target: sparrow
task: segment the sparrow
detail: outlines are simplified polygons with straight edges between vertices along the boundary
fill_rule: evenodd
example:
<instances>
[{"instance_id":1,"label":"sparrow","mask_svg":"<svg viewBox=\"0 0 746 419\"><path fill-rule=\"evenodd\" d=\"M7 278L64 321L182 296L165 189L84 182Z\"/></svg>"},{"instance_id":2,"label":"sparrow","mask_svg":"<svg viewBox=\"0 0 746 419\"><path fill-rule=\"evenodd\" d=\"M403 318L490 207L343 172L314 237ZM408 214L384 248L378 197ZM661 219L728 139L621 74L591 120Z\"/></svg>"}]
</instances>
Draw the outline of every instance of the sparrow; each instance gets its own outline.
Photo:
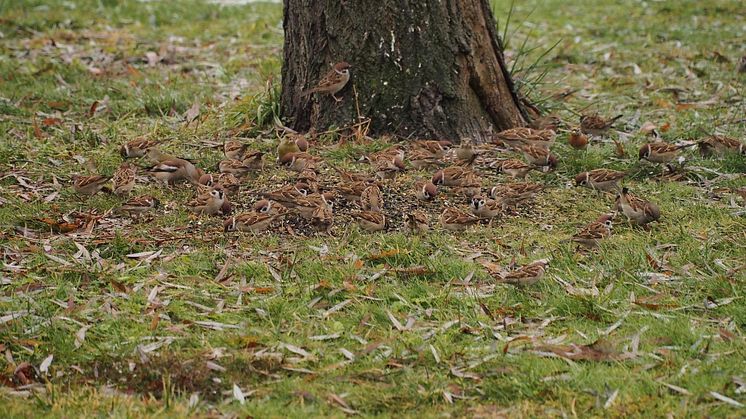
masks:
<instances>
[{"instance_id":1,"label":"sparrow","mask_svg":"<svg viewBox=\"0 0 746 419\"><path fill-rule=\"evenodd\" d=\"M580 118L580 129L583 134L601 136L605 134L619 118L620 118L624 115L618 115L610 119L605 119L596 114L590 115L582 115Z\"/></svg>"},{"instance_id":2,"label":"sparrow","mask_svg":"<svg viewBox=\"0 0 746 419\"><path fill-rule=\"evenodd\" d=\"M322 194L321 197L322 203L317 206L314 210L311 215L311 224L318 229L316 230L323 231L329 234L333 221L333 214L332 205L326 201L326 200Z\"/></svg>"},{"instance_id":3,"label":"sparrow","mask_svg":"<svg viewBox=\"0 0 746 419\"><path fill-rule=\"evenodd\" d=\"M669 163L678 157L679 151L685 148L690 147L697 143L694 143L679 145L661 142L657 142L653 143L647 143L640 147L638 154L639 160L646 160L653 163L660 163L662 164Z\"/></svg>"},{"instance_id":4,"label":"sparrow","mask_svg":"<svg viewBox=\"0 0 746 419\"><path fill-rule=\"evenodd\" d=\"M248 167L250 171L261 171L264 166L263 155L266 153L259 151L254 150L246 152L241 160L244 166Z\"/></svg>"},{"instance_id":5,"label":"sparrow","mask_svg":"<svg viewBox=\"0 0 746 419\"><path fill-rule=\"evenodd\" d=\"M374 163L380 160L387 160L391 161L397 159L397 158L403 161L405 157L405 151L397 145L393 145L375 153L362 157L370 162Z\"/></svg>"},{"instance_id":6,"label":"sparrow","mask_svg":"<svg viewBox=\"0 0 746 419\"><path fill-rule=\"evenodd\" d=\"M437 186L430 181L419 181L414 184L414 194L417 199L427 201L433 200L436 195L437 197L438 191Z\"/></svg>"},{"instance_id":7,"label":"sparrow","mask_svg":"<svg viewBox=\"0 0 746 419\"><path fill-rule=\"evenodd\" d=\"M158 180L171 185L180 180L185 180L197 185L200 178L204 173L190 162L186 160L177 158L177 159L166 160L152 166L148 171L151 174Z\"/></svg>"},{"instance_id":8,"label":"sparrow","mask_svg":"<svg viewBox=\"0 0 746 419\"><path fill-rule=\"evenodd\" d=\"M428 151L420 149L416 149L409 152L408 157L409 162L416 170L420 170L427 169L434 166L441 164L440 158L433 154Z\"/></svg>"},{"instance_id":9,"label":"sparrow","mask_svg":"<svg viewBox=\"0 0 746 419\"><path fill-rule=\"evenodd\" d=\"M478 195L471 198L470 208L473 214L481 218L493 218L499 215L502 211L502 205L498 202L480 195Z\"/></svg>"},{"instance_id":10,"label":"sparrow","mask_svg":"<svg viewBox=\"0 0 746 419\"><path fill-rule=\"evenodd\" d=\"M112 178L113 188L114 193L118 195L125 195L131 192L135 186L136 172L135 168L131 165L127 163L123 163L115 172Z\"/></svg>"},{"instance_id":11,"label":"sparrow","mask_svg":"<svg viewBox=\"0 0 746 419\"><path fill-rule=\"evenodd\" d=\"M450 166L436 172L431 179L431 181L434 185L441 186L460 186L462 182L471 171L471 170L462 166Z\"/></svg>"},{"instance_id":12,"label":"sparrow","mask_svg":"<svg viewBox=\"0 0 746 419\"><path fill-rule=\"evenodd\" d=\"M286 168L299 173L309 168L314 168L317 162L321 161L319 158L303 152L293 152L285 154L280 160L279 163Z\"/></svg>"},{"instance_id":13,"label":"sparrow","mask_svg":"<svg viewBox=\"0 0 746 419\"><path fill-rule=\"evenodd\" d=\"M157 199L149 195L143 195L135 197L128 200L117 209L118 212L125 213L129 215L139 215L154 209L157 209L160 205L160 201Z\"/></svg>"},{"instance_id":14,"label":"sparrow","mask_svg":"<svg viewBox=\"0 0 746 419\"><path fill-rule=\"evenodd\" d=\"M746 73L746 56L743 56L740 60L737 68L737 72L740 73Z\"/></svg>"},{"instance_id":15,"label":"sparrow","mask_svg":"<svg viewBox=\"0 0 746 419\"><path fill-rule=\"evenodd\" d=\"M296 144L301 152L307 152L309 148L309 143L305 136L298 136L295 141Z\"/></svg>"},{"instance_id":16,"label":"sparrow","mask_svg":"<svg viewBox=\"0 0 746 419\"><path fill-rule=\"evenodd\" d=\"M235 196L238 194L240 187L240 182L232 173L222 173L217 175L211 174L203 174L199 179L197 184L211 187L217 184L221 184L227 196Z\"/></svg>"},{"instance_id":17,"label":"sparrow","mask_svg":"<svg viewBox=\"0 0 746 419\"><path fill-rule=\"evenodd\" d=\"M523 146L520 148L528 164L538 167L544 168L548 170L553 170L557 168L558 160L556 156L550 152L548 148L547 148L530 145L528 146Z\"/></svg>"},{"instance_id":18,"label":"sparrow","mask_svg":"<svg viewBox=\"0 0 746 419\"><path fill-rule=\"evenodd\" d=\"M459 146L455 151L455 155L458 163L462 165L469 165L473 164L476 159L478 155L473 146L471 138L463 138Z\"/></svg>"},{"instance_id":19,"label":"sparrow","mask_svg":"<svg viewBox=\"0 0 746 419\"><path fill-rule=\"evenodd\" d=\"M361 208L365 211L372 211L379 212L382 210L384 202L382 193L380 189L377 185L373 184L366 187L361 194L360 198L361 204Z\"/></svg>"},{"instance_id":20,"label":"sparrow","mask_svg":"<svg viewBox=\"0 0 746 419\"><path fill-rule=\"evenodd\" d=\"M257 213L268 214L286 213L288 211L286 207L279 203L271 200L265 199L260 199L252 205L252 211Z\"/></svg>"},{"instance_id":21,"label":"sparrow","mask_svg":"<svg viewBox=\"0 0 746 419\"><path fill-rule=\"evenodd\" d=\"M411 148L415 150L420 150L430 154L437 159L442 159L445 155L448 150L453 146L452 142L445 140L419 140L411 143Z\"/></svg>"},{"instance_id":22,"label":"sparrow","mask_svg":"<svg viewBox=\"0 0 746 419\"><path fill-rule=\"evenodd\" d=\"M146 156L149 161L153 164L157 164L169 160L175 160L180 158L170 154L162 152L159 148L154 146L146 149ZM181 160L186 160L185 158Z\"/></svg>"},{"instance_id":23,"label":"sparrow","mask_svg":"<svg viewBox=\"0 0 746 419\"><path fill-rule=\"evenodd\" d=\"M649 222L657 221L660 217L660 211L657 205L633 195L629 191L625 186L616 198L614 208L622 213L631 221L640 226L646 226Z\"/></svg>"},{"instance_id":24,"label":"sparrow","mask_svg":"<svg viewBox=\"0 0 746 419\"><path fill-rule=\"evenodd\" d=\"M304 183L297 183L293 185L286 185L279 189L273 191L260 194L263 197L270 200L276 201L286 206L293 206L298 199L305 198L309 195L310 191L308 185Z\"/></svg>"},{"instance_id":25,"label":"sparrow","mask_svg":"<svg viewBox=\"0 0 746 419\"><path fill-rule=\"evenodd\" d=\"M332 194L330 193L321 194L315 193L302 198L298 198L292 201L287 202L282 204L292 209L302 217L306 219L312 219L315 211L320 207L328 207L331 211L333 203L331 202Z\"/></svg>"},{"instance_id":26,"label":"sparrow","mask_svg":"<svg viewBox=\"0 0 746 419\"><path fill-rule=\"evenodd\" d=\"M307 167L296 176L296 181L299 182L306 183L312 191L317 192L319 188L319 173L316 168L312 167Z\"/></svg>"},{"instance_id":27,"label":"sparrow","mask_svg":"<svg viewBox=\"0 0 746 419\"><path fill-rule=\"evenodd\" d=\"M364 182L370 179L370 175L364 173L360 173L348 171L344 170L332 165L327 163L330 166L337 172L341 180L349 182Z\"/></svg>"},{"instance_id":28,"label":"sparrow","mask_svg":"<svg viewBox=\"0 0 746 419\"><path fill-rule=\"evenodd\" d=\"M610 236L612 231L612 224L613 214L604 214L594 221L585 226L572 237L572 241L588 249L592 249L598 247L600 241Z\"/></svg>"},{"instance_id":29,"label":"sparrow","mask_svg":"<svg viewBox=\"0 0 746 419\"><path fill-rule=\"evenodd\" d=\"M331 70L320 80L316 86L301 93L302 97L318 92L318 93L329 94L333 97L336 102L340 102L342 99L336 97L336 93L342 90L348 82L350 78L350 70L351 66L346 62L341 62L335 64Z\"/></svg>"},{"instance_id":30,"label":"sparrow","mask_svg":"<svg viewBox=\"0 0 746 419\"><path fill-rule=\"evenodd\" d=\"M392 159L380 158L374 161L375 172L377 177L383 180L391 180L395 179L397 175L401 172L405 170L405 166L402 157L397 156Z\"/></svg>"},{"instance_id":31,"label":"sparrow","mask_svg":"<svg viewBox=\"0 0 746 419\"><path fill-rule=\"evenodd\" d=\"M471 214L465 212L455 207L446 207L440 216L439 221L443 228L450 231L462 231L479 222L479 218Z\"/></svg>"},{"instance_id":32,"label":"sparrow","mask_svg":"<svg viewBox=\"0 0 746 419\"><path fill-rule=\"evenodd\" d=\"M720 156L722 156L728 153L737 153L742 155L746 155L746 145L738 140L733 138L720 135L714 135L698 142L698 147L701 154L706 157L712 155L714 153Z\"/></svg>"},{"instance_id":33,"label":"sparrow","mask_svg":"<svg viewBox=\"0 0 746 419\"><path fill-rule=\"evenodd\" d=\"M584 149L588 146L588 140L587 136L578 129L572 129L568 138L568 142L572 148L579 150Z\"/></svg>"},{"instance_id":34,"label":"sparrow","mask_svg":"<svg viewBox=\"0 0 746 419\"><path fill-rule=\"evenodd\" d=\"M537 283L544 275L549 263L548 259L541 259L519 268L500 275L500 282L520 286L528 286Z\"/></svg>"},{"instance_id":35,"label":"sparrow","mask_svg":"<svg viewBox=\"0 0 746 419\"><path fill-rule=\"evenodd\" d=\"M477 174L472 172L473 173L467 173L462 179L459 186L454 189L454 192L457 194L467 196L465 197L470 198L481 193L482 185L482 180Z\"/></svg>"},{"instance_id":36,"label":"sparrow","mask_svg":"<svg viewBox=\"0 0 746 419\"><path fill-rule=\"evenodd\" d=\"M407 217L405 226L405 230L410 233L416 234L423 233L429 230L429 222L427 214L421 211L414 211L407 214Z\"/></svg>"},{"instance_id":37,"label":"sparrow","mask_svg":"<svg viewBox=\"0 0 746 419\"><path fill-rule=\"evenodd\" d=\"M215 215L221 210L225 201L225 196L221 185L217 184L209 192L201 194L195 199L189 202L187 205L191 211L199 215Z\"/></svg>"},{"instance_id":38,"label":"sparrow","mask_svg":"<svg viewBox=\"0 0 746 419\"><path fill-rule=\"evenodd\" d=\"M97 175L90 176L72 175L73 185L73 190L79 195L85 195L90 196L102 191L107 192L111 192L105 185L110 179L110 177Z\"/></svg>"},{"instance_id":39,"label":"sparrow","mask_svg":"<svg viewBox=\"0 0 746 419\"><path fill-rule=\"evenodd\" d=\"M350 182L340 183L335 187L335 191L339 193L344 199L351 202L360 201L363 191L370 186L376 183L369 181L352 181Z\"/></svg>"},{"instance_id":40,"label":"sparrow","mask_svg":"<svg viewBox=\"0 0 746 419\"><path fill-rule=\"evenodd\" d=\"M595 169L590 171L580 173L575 176L575 185L608 192L618 190L618 182L626 176L625 172L618 171L607 169Z\"/></svg>"},{"instance_id":41,"label":"sparrow","mask_svg":"<svg viewBox=\"0 0 746 419\"><path fill-rule=\"evenodd\" d=\"M148 149L156 147L158 143L154 140L150 140L143 138L139 138L128 142L122 145L120 149L120 154L124 159L131 158L137 158L142 157L146 154Z\"/></svg>"},{"instance_id":42,"label":"sparrow","mask_svg":"<svg viewBox=\"0 0 746 419\"><path fill-rule=\"evenodd\" d=\"M300 148L297 144L297 137L293 134L289 134L282 138L281 138L277 148L277 158L278 162L287 154L301 152Z\"/></svg>"},{"instance_id":43,"label":"sparrow","mask_svg":"<svg viewBox=\"0 0 746 419\"><path fill-rule=\"evenodd\" d=\"M499 141L511 147L515 148L522 145L533 145L547 148L553 144L556 134L553 130L546 129L542 130L538 130L530 128L520 127L502 131L494 135L493 142Z\"/></svg>"},{"instance_id":44,"label":"sparrow","mask_svg":"<svg viewBox=\"0 0 746 419\"><path fill-rule=\"evenodd\" d=\"M524 179L527 175L534 167L522 161L514 159L508 159L497 162L496 167L498 173L504 173L508 175L513 178L519 178Z\"/></svg>"},{"instance_id":45,"label":"sparrow","mask_svg":"<svg viewBox=\"0 0 746 419\"><path fill-rule=\"evenodd\" d=\"M275 213L269 213L249 212L234 216L229 218L224 221L224 232L232 232L236 231L243 232L249 232L255 234L259 233L268 229L275 220L280 219L284 216L287 210L285 209Z\"/></svg>"},{"instance_id":46,"label":"sparrow","mask_svg":"<svg viewBox=\"0 0 746 419\"><path fill-rule=\"evenodd\" d=\"M522 203L534 197L539 191L543 190L544 186L536 183L510 183L496 186L490 189L490 197L495 200L502 203L505 207L512 206Z\"/></svg>"},{"instance_id":47,"label":"sparrow","mask_svg":"<svg viewBox=\"0 0 746 419\"><path fill-rule=\"evenodd\" d=\"M537 130L548 130L557 131L562 123L559 117L552 115L546 115L535 119L529 124L529 128Z\"/></svg>"},{"instance_id":48,"label":"sparrow","mask_svg":"<svg viewBox=\"0 0 746 419\"><path fill-rule=\"evenodd\" d=\"M238 177L246 176L252 169L239 160L223 160L219 162L218 166L220 173L228 173Z\"/></svg>"},{"instance_id":49,"label":"sparrow","mask_svg":"<svg viewBox=\"0 0 746 419\"><path fill-rule=\"evenodd\" d=\"M384 214L378 211L363 211L353 215L361 229L362 229L368 232L375 232L384 230L386 226L386 218Z\"/></svg>"},{"instance_id":50,"label":"sparrow","mask_svg":"<svg viewBox=\"0 0 746 419\"><path fill-rule=\"evenodd\" d=\"M224 154L228 160L243 160L244 155L248 149L248 145L239 141L226 141L223 146Z\"/></svg>"}]
</instances>

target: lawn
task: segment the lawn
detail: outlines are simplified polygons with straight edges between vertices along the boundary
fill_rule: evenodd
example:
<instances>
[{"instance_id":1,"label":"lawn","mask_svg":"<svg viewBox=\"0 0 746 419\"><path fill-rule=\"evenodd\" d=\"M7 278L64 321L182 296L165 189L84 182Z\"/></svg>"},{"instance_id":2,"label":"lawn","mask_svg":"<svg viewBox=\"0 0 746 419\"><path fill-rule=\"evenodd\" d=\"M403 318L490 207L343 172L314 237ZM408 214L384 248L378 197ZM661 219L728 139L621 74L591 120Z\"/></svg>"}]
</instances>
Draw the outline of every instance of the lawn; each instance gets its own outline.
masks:
<instances>
[{"instance_id":1,"label":"lawn","mask_svg":"<svg viewBox=\"0 0 746 419\"><path fill-rule=\"evenodd\" d=\"M135 192L154 194L163 205L154 215L136 221L112 212L124 199L104 193L82 200L70 188L72 174L112 174L120 164L119 146L141 135L159 139L168 152L193 159L201 167L213 169L222 158L222 141L236 138L271 154L279 141L270 123L276 110L282 51L282 5L265 3L225 6L193 1L0 1L0 242L4 258L0 283L0 349L3 353L0 398L4 417L185 416L315 417L320 416L428 416L739 417L746 414L746 201L733 191L746 186L745 157L702 158L695 149L684 150L685 166L673 176L637 158L637 147L650 140L646 127L654 127L666 141L695 140L718 132L746 141L746 76L735 73L746 40L746 5L737 1L526 0L516 4L507 27L507 58L525 95L573 127L581 113L623 114L616 133L580 152L569 147L562 131L553 150L561 159L557 171L529 176L547 187L535 202L512 214L461 233L444 233L435 223L445 201L461 206L462 200L446 195L427 207L434 229L420 236L400 232L402 213L414 205L408 195L413 182L432 173L410 170L383 188L391 227L386 233L366 233L349 221L350 208L340 207L331 235L310 233L301 226L281 226L262 234L224 234L220 217L193 217L183 204L194 196L190 187L160 188L141 173ZM660 206L662 218L647 231L618 219L612 236L595 252L578 252L567 240L582 226L610 209L614 198L571 185L575 173L600 167L629 171L625 185ZM368 170L356 157L388 146L383 140L346 139L332 133L312 142L312 152L343 168ZM540 283L518 288L495 280L493 270L544 258L552 261ZM245 182L235 207L245 211L261 192L292 181L294 175L269 163L267 170ZM511 1L492 1L502 32ZM323 168L322 187L335 184L334 170ZM485 169L485 182L491 185L505 178Z\"/></svg>"}]
</instances>

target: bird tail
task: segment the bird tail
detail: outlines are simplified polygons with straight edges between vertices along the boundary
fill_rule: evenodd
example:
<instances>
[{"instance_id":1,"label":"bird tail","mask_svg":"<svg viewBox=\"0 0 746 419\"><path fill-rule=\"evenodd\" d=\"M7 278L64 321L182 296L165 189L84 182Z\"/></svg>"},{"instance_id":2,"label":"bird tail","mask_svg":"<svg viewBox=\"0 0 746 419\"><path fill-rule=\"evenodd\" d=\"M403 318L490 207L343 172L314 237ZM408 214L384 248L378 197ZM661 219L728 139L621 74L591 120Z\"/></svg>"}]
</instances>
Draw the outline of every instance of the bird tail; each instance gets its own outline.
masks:
<instances>
[{"instance_id":1,"label":"bird tail","mask_svg":"<svg viewBox=\"0 0 746 419\"><path fill-rule=\"evenodd\" d=\"M306 90L301 93L301 97L309 96L310 95L316 92L317 90L316 88L312 88Z\"/></svg>"}]
</instances>

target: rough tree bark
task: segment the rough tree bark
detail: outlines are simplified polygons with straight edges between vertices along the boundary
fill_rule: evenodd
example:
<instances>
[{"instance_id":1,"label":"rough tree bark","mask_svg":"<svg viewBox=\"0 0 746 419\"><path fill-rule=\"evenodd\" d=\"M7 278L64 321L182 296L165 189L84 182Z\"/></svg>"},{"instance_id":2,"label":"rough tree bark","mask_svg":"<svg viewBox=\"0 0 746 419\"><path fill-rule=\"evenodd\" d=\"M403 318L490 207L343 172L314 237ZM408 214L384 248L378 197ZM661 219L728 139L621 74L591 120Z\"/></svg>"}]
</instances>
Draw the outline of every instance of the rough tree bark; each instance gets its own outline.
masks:
<instances>
[{"instance_id":1,"label":"rough tree bark","mask_svg":"<svg viewBox=\"0 0 746 419\"><path fill-rule=\"evenodd\" d=\"M312 128L321 131L331 126L343 126L358 121L358 108L362 116L371 118L372 134L388 133L410 138L433 138L457 140L465 136L480 141L490 131L497 131L525 124L526 117L506 68L494 19L487 0L284 0L284 28L285 32L281 106L284 121L297 130L306 131ZM316 95L300 97L303 90L314 86L334 62L347 61L352 65L350 83L336 95L344 99L338 104L330 96Z\"/></svg>"}]
</instances>

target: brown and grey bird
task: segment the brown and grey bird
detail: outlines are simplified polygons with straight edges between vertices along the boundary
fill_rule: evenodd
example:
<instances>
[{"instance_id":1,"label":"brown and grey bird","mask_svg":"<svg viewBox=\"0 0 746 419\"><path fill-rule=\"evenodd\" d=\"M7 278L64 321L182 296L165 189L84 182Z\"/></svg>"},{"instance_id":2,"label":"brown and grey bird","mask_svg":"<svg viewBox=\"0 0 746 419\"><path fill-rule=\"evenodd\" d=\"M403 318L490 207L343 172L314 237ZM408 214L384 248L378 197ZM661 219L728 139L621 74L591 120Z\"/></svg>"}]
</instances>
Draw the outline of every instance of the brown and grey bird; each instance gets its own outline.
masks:
<instances>
[{"instance_id":1,"label":"brown and grey bird","mask_svg":"<svg viewBox=\"0 0 746 419\"><path fill-rule=\"evenodd\" d=\"M498 173L503 173L508 175L513 178L520 178L522 179L526 177L530 171L534 169L534 166L531 165L519 160L515 159L509 159L505 160L499 161L494 165Z\"/></svg>"},{"instance_id":2,"label":"brown and grey bird","mask_svg":"<svg viewBox=\"0 0 746 419\"><path fill-rule=\"evenodd\" d=\"M676 159L679 155L680 150L696 145L696 143L683 144L679 145L662 142L655 142L653 143L648 143L641 146L638 152L639 160L646 160L653 163L665 164L671 162Z\"/></svg>"},{"instance_id":3,"label":"brown and grey bird","mask_svg":"<svg viewBox=\"0 0 746 419\"><path fill-rule=\"evenodd\" d=\"M657 205L653 203L640 198L630 193L626 187L617 195L614 207L618 211L625 215L630 221L637 225L645 227L647 224L660 219L660 211Z\"/></svg>"},{"instance_id":4,"label":"brown and grey bird","mask_svg":"<svg viewBox=\"0 0 746 419\"><path fill-rule=\"evenodd\" d=\"M222 210L225 199L224 192L221 185L218 184L211 188L208 192L201 194L196 198L188 203L187 205L190 210L196 214L201 215L215 215Z\"/></svg>"},{"instance_id":5,"label":"brown and grey bird","mask_svg":"<svg viewBox=\"0 0 746 419\"><path fill-rule=\"evenodd\" d=\"M361 208L365 211L369 211L380 212L383 208L384 201L382 192L380 188L375 184L371 184L364 189L361 194L360 199Z\"/></svg>"},{"instance_id":6,"label":"brown and grey bird","mask_svg":"<svg viewBox=\"0 0 746 419\"><path fill-rule=\"evenodd\" d=\"M162 182L172 185L181 180L185 180L193 184L198 184L200 178L204 173L193 164L185 159L175 159L165 160L151 167L148 172L157 179Z\"/></svg>"},{"instance_id":7,"label":"brown and grey bird","mask_svg":"<svg viewBox=\"0 0 746 419\"><path fill-rule=\"evenodd\" d=\"M422 211L415 211L408 213L405 226L405 230L410 233L414 234L418 234L423 233L429 230L429 220L427 214Z\"/></svg>"},{"instance_id":8,"label":"brown and grey bird","mask_svg":"<svg viewBox=\"0 0 746 419\"><path fill-rule=\"evenodd\" d=\"M525 145L531 145L548 148L553 144L556 136L555 131L548 129L540 130L523 127L518 127L499 132L493 136L493 142L501 142L513 148Z\"/></svg>"},{"instance_id":9,"label":"brown and grey bird","mask_svg":"<svg viewBox=\"0 0 746 419\"><path fill-rule=\"evenodd\" d=\"M121 205L117 210L118 212L136 216L158 208L160 204L159 200L149 195L143 195L141 196L133 197Z\"/></svg>"},{"instance_id":10,"label":"brown and grey bird","mask_svg":"<svg viewBox=\"0 0 746 419\"><path fill-rule=\"evenodd\" d=\"M610 119L606 119L596 114L591 114L589 115L582 115L580 118L580 129L583 134L598 136L603 136L612 128L615 122L624 115L618 115Z\"/></svg>"},{"instance_id":11,"label":"brown and grey bird","mask_svg":"<svg viewBox=\"0 0 746 419\"><path fill-rule=\"evenodd\" d=\"M588 249L596 248L602 240L611 236L612 226L613 214L604 214L594 221L585 226L572 237L572 241Z\"/></svg>"},{"instance_id":12,"label":"brown and grey bird","mask_svg":"<svg viewBox=\"0 0 746 419\"><path fill-rule=\"evenodd\" d=\"M353 216L356 220L359 226L364 230L368 232L375 232L384 230L386 226L386 218L384 214L378 211L361 211L361 212L353 214Z\"/></svg>"},{"instance_id":13,"label":"brown and grey bird","mask_svg":"<svg viewBox=\"0 0 746 419\"><path fill-rule=\"evenodd\" d=\"M420 200L429 201L433 199L437 196L438 192L437 186L430 181L417 181L414 185L414 194L416 198Z\"/></svg>"},{"instance_id":14,"label":"brown and grey bird","mask_svg":"<svg viewBox=\"0 0 746 419\"><path fill-rule=\"evenodd\" d=\"M158 145L157 141L144 138L137 138L126 143L121 146L120 150L120 154L124 159L131 158L135 158L142 157L146 155L148 149L154 148Z\"/></svg>"},{"instance_id":15,"label":"brown and grey bird","mask_svg":"<svg viewBox=\"0 0 746 419\"><path fill-rule=\"evenodd\" d=\"M135 186L136 174L135 167L127 163L123 163L116 171L112 177L113 189L114 193L118 195L125 195L131 192Z\"/></svg>"},{"instance_id":16,"label":"brown and grey bird","mask_svg":"<svg viewBox=\"0 0 746 419\"><path fill-rule=\"evenodd\" d=\"M627 174L624 172L607 169L595 169L587 172L582 172L575 176L575 185L597 190L608 192L618 190L619 186L619 181L624 178Z\"/></svg>"},{"instance_id":17,"label":"brown and grey bird","mask_svg":"<svg viewBox=\"0 0 746 419\"><path fill-rule=\"evenodd\" d=\"M102 191L106 191L111 192L106 186L110 179L110 177L97 175L88 176L74 175L72 176L73 184L73 190L79 195L90 196Z\"/></svg>"},{"instance_id":18,"label":"brown and grey bird","mask_svg":"<svg viewBox=\"0 0 746 419\"><path fill-rule=\"evenodd\" d=\"M540 259L529 264L503 274L498 278L499 282L505 283L518 286L529 286L538 282L544 275L549 264L548 259Z\"/></svg>"},{"instance_id":19,"label":"brown and grey bird","mask_svg":"<svg viewBox=\"0 0 746 419\"><path fill-rule=\"evenodd\" d=\"M338 102L343 99L337 97L336 94L343 89L350 79L350 71L351 65L348 63L343 61L335 64L331 70L318 82L316 86L302 92L300 96L306 96L315 93L329 94Z\"/></svg>"},{"instance_id":20,"label":"brown and grey bird","mask_svg":"<svg viewBox=\"0 0 746 419\"><path fill-rule=\"evenodd\" d=\"M713 135L698 142L698 148L701 154L706 157L715 154L719 156L723 156L730 153L746 155L746 144L734 138L721 135Z\"/></svg>"},{"instance_id":21,"label":"brown and grey bird","mask_svg":"<svg viewBox=\"0 0 746 419\"><path fill-rule=\"evenodd\" d=\"M480 218L465 212L455 207L446 207L440 216L439 220L442 227L449 231L462 231L473 225L477 224L480 220Z\"/></svg>"}]
</instances>

